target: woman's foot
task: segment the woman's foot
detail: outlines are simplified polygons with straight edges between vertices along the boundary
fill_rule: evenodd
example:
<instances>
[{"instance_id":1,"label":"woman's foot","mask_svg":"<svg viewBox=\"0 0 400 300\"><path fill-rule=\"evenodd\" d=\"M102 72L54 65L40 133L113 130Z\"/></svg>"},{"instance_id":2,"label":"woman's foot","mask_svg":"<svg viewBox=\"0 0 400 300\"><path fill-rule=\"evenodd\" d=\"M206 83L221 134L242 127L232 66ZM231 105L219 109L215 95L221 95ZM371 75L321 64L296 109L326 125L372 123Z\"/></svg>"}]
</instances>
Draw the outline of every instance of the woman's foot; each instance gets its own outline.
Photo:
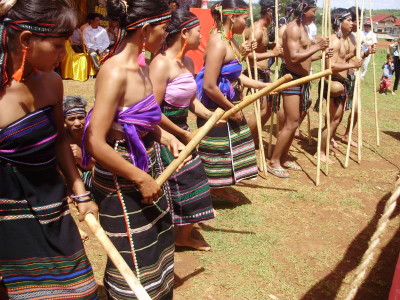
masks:
<instances>
[{"instance_id":1,"label":"woman's foot","mask_svg":"<svg viewBox=\"0 0 400 300\"><path fill-rule=\"evenodd\" d=\"M223 198L229 202L234 203L238 203L240 202L240 198L229 192L224 188L211 188L211 194L215 196L218 196Z\"/></svg>"},{"instance_id":2,"label":"woman's foot","mask_svg":"<svg viewBox=\"0 0 400 300\"><path fill-rule=\"evenodd\" d=\"M328 160L328 164L331 165L335 163L334 161L329 158L328 159L324 152L321 151L320 161L326 163L327 159ZM317 158L317 152L314 156L314 158Z\"/></svg>"},{"instance_id":3,"label":"woman's foot","mask_svg":"<svg viewBox=\"0 0 400 300\"><path fill-rule=\"evenodd\" d=\"M207 242L203 240L199 240L192 237L182 238L175 237L175 246L186 247L192 248L196 250L203 251L210 251L211 247L210 246Z\"/></svg>"}]
</instances>

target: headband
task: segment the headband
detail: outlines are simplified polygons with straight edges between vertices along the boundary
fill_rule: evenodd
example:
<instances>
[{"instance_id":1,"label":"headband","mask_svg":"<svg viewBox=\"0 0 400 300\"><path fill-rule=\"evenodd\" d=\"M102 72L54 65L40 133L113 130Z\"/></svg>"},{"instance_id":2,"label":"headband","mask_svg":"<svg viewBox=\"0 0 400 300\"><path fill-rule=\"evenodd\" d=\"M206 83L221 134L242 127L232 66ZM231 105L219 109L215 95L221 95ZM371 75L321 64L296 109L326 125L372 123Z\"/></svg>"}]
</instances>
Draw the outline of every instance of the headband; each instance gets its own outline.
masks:
<instances>
[{"instance_id":1,"label":"headband","mask_svg":"<svg viewBox=\"0 0 400 300\"><path fill-rule=\"evenodd\" d=\"M193 18L184 22L178 26L178 27L171 31L166 33L167 35L174 34L181 31L181 30L187 28L185 29L189 29L188 30L198 26L200 23L199 19L196 17Z\"/></svg>"},{"instance_id":2,"label":"headband","mask_svg":"<svg viewBox=\"0 0 400 300\"><path fill-rule=\"evenodd\" d=\"M101 59L100 62L101 64L105 62L106 60L112 56L119 47L127 33L127 31L132 31L144 26L144 25L149 24L157 25L169 22L171 19L171 14L168 10L167 12L154 16L141 19L130 24L129 24L123 28L120 27L118 30L117 37L115 43L113 47L106 56Z\"/></svg>"},{"instance_id":3,"label":"headband","mask_svg":"<svg viewBox=\"0 0 400 300\"><path fill-rule=\"evenodd\" d=\"M249 8L239 8L231 9L233 8L229 8L225 9L222 9L222 15L228 15L232 14L237 15L245 14L249 13Z\"/></svg>"},{"instance_id":4,"label":"headband","mask_svg":"<svg viewBox=\"0 0 400 300\"><path fill-rule=\"evenodd\" d=\"M6 71L6 66L8 54L7 45L7 29L11 28L18 31L23 31L27 30L32 32L33 35L41 37L66 38L71 34L70 30L60 28L56 28L56 24L44 23L37 22L37 23L24 20L12 20L9 18L5 18L3 22L0 25L0 91L9 81Z\"/></svg>"},{"instance_id":5,"label":"headband","mask_svg":"<svg viewBox=\"0 0 400 300\"><path fill-rule=\"evenodd\" d=\"M341 21L345 20L346 18L351 17L351 13L349 11L345 11L340 15L336 17L335 17L333 25L337 27L337 29L336 33L339 39L340 38L343 36L341 30Z\"/></svg>"},{"instance_id":6,"label":"headband","mask_svg":"<svg viewBox=\"0 0 400 300\"><path fill-rule=\"evenodd\" d=\"M317 6L315 1L314 1L310 3L301 2L295 10L294 8L295 13L296 11L298 15L298 22L301 23L302 21L303 15L307 9L318 7Z\"/></svg>"},{"instance_id":7,"label":"headband","mask_svg":"<svg viewBox=\"0 0 400 300\"><path fill-rule=\"evenodd\" d=\"M64 111L64 115L65 117L73 115L82 114L86 115L85 105L77 105L77 106L65 108Z\"/></svg>"}]
</instances>

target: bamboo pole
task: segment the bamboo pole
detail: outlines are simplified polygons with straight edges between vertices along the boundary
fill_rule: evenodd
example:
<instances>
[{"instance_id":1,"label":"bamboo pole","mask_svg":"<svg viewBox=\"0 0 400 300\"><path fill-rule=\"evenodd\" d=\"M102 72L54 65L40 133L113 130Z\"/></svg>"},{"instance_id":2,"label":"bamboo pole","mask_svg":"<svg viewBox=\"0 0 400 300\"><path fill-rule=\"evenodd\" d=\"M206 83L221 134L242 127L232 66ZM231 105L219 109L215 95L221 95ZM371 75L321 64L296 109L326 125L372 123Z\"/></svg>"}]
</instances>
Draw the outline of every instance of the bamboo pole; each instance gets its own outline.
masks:
<instances>
[{"instance_id":1,"label":"bamboo pole","mask_svg":"<svg viewBox=\"0 0 400 300\"><path fill-rule=\"evenodd\" d=\"M317 164L316 185L318 186L320 183L321 160L321 150L322 136L323 116L322 112L323 106L324 82L324 78L323 76L321 80L320 93L319 101L318 122L318 132L317 155ZM327 15L326 10L327 12L326 0L324 0L323 4L322 27L322 37L326 37L326 27L325 27ZM325 70L325 52L323 49L322 54L323 59L321 61L321 70Z\"/></svg>"},{"instance_id":2,"label":"bamboo pole","mask_svg":"<svg viewBox=\"0 0 400 300\"><path fill-rule=\"evenodd\" d=\"M106 234L104 230L96 219L93 214L90 213L85 216L85 221L92 232L97 238L100 242L106 251L108 256L112 261L131 289L139 300L151 300L150 296L147 293L136 277L131 269L127 264L113 244Z\"/></svg>"},{"instance_id":3,"label":"bamboo pole","mask_svg":"<svg viewBox=\"0 0 400 300\"><path fill-rule=\"evenodd\" d=\"M333 136L331 137L331 132L330 123L331 119L330 112L330 105L331 97L330 93L331 91L331 87L332 75L329 75L328 80L327 93L326 116L327 131L326 150L325 148L326 162L325 166L326 168L326 173L328 176L329 170L329 165L330 145L331 139ZM331 29L330 31L331 25L331 15L330 10L331 6L331 2L330 0L326 0L327 9L327 13L325 21L325 28L326 34L329 38L330 37ZM328 58L328 69L332 68L331 67L331 58ZM332 42L330 38L329 40L329 48L331 48L332 44Z\"/></svg>"},{"instance_id":4,"label":"bamboo pole","mask_svg":"<svg viewBox=\"0 0 400 300\"><path fill-rule=\"evenodd\" d=\"M373 74L374 90L373 89L374 97L374 105L375 115L376 135L376 140L377 146L380 146L380 134L379 127L378 112L377 95L376 90L377 92L376 79L376 72L375 55L373 54L369 54L372 55ZM372 9L371 0L369 0L369 16L371 23L371 31L374 32L374 30L372 18Z\"/></svg>"},{"instance_id":5,"label":"bamboo pole","mask_svg":"<svg viewBox=\"0 0 400 300\"><path fill-rule=\"evenodd\" d=\"M363 145L362 138L363 140L362 127L362 98L361 79L359 82L359 87L358 94L359 92L358 101L358 108L357 106L358 112L358 124L357 122L358 128L358 162L360 165L362 158L362 149ZM361 32L364 21L363 22L364 16L365 1L363 0L362 0L362 4L361 13L360 23L359 27L360 35L361 36ZM361 44L360 46L360 58L361 56ZM358 70L360 70L359 75L361 75L361 68ZM360 44L361 42L361 38L360 39Z\"/></svg>"},{"instance_id":6,"label":"bamboo pole","mask_svg":"<svg viewBox=\"0 0 400 300\"><path fill-rule=\"evenodd\" d=\"M359 68L356 73L357 73L355 83L355 87L353 95L353 101L351 113L350 126L349 131L348 142L346 152L345 164L344 165L346 169L349 164L349 160L351 143L353 130L354 120L355 109L354 108L356 102L358 105L358 112L360 112L360 98L361 94L360 89L361 89L360 84L361 78L361 69ZM357 28L356 51L356 56L359 60L361 57L361 29L360 18L358 10L358 0L356 0L356 16ZM361 152L360 143L358 143L358 163L361 161ZM360 141L360 127L358 127L359 132L358 133L358 142ZM361 123L360 115L358 115L358 123Z\"/></svg>"},{"instance_id":7,"label":"bamboo pole","mask_svg":"<svg viewBox=\"0 0 400 300\"><path fill-rule=\"evenodd\" d=\"M273 134L274 118L275 113L277 117L276 120L276 136L278 139L279 135L279 114L274 112L273 109L274 104L271 109L270 129L269 132L268 154L269 159L270 158L272 153L272 138ZM279 47L279 32L278 23L279 9L279 5L278 0L275 0L275 8L274 6L275 14L275 21L274 19L275 27L275 45ZM278 57L275 57L275 80L277 80L279 75L278 62ZM278 109L279 111L279 106Z\"/></svg>"},{"instance_id":8,"label":"bamboo pole","mask_svg":"<svg viewBox=\"0 0 400 300\"><path fill-rule=\"evenodd\" d=\"M155 181L161 186L175 171L192 152L204 137L214 126L221 118L225 112L222 108L217 108L213 114L202 127L198 129L195 134L191 140L184 148L176 159L172 161L169 165Z\"/></svg>"},{"instance_id":9,"label":"bamboo pole","mask_svg":"<svg viewBox=\"0 0 400 300\"><path fill-rule=\"evenodd\" d=\"M308 144L311 145L312 145L311 127L311 123L310 114L308 110L307 112L307 124L308 140Z\"/></svg>"},{"instance_id":10,"label":"bamboo pole","mask_svg":"<svg viewBox=\"0 0 400 300\"><path fill-rule=\"evenodd\" d=\"M260 168L260 171L263 172L265 177L267 176L267 171L265 154L264 149L263 139L262 132L261 115L260 104L260 100L255 101L255 111L257 128L259 143ZM253 11L252 0L250 0L249 3L250 16L251 26L251 38L253 42L255 40L254 27L254 22ZM253 55L253 64L255 80L258 81L257 59L255 50L252 51ZM249 68L249 70L249 75L251 72Z\"/></svg>"}]
</instances>

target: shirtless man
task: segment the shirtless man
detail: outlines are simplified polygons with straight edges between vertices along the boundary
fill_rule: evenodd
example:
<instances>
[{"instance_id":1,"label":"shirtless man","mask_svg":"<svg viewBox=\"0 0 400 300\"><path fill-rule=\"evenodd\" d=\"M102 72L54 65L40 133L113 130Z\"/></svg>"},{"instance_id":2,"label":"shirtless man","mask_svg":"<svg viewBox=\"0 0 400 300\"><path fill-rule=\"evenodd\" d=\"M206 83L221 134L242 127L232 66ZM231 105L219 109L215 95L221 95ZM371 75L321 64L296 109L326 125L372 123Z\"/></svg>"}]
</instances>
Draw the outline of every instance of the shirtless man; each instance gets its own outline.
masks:
<instances>
[{"instance_id":1,"label":"shirtless man","mask_svg":"<svg viewBox=\"0 0 400 300\"><path fill-rule=\"evenodd\" d=\"M354 6L349 8L352 17L353 25L352 33L349 36L350 44L350 48L349 59L353 58L356 54L356 34L357 30L356 21L356 9ZM350 103L349 107L351 110L353 106L355 110L353 126L354 129L358 119L358 109L356 101L349 101ZM363 59L376 52L376 47L374 43L373 45L366 50L366 51L361 53L361 58ZM351 115L349 115L345 135L343 140L346 144L348 142L349 134L350 129ZM353 85L355 80L355 73L356 73L354 69L350 69L348 72L348 79L353 81ZM359 145L354 141L352 139L350 143L352 147L356 147ZM349 95L349 99L356 100L357 98L352 95ZM332 138L333 145L336 149L337 143ZM359 10L359 16L361 16L361 9L357 9Z\"/></svg>"},{"instance_id":2,"label":"shirtless man","mask_svg":"<svg viewBox=\"0 0 400 300\"><path fill-rule=\"evenodd\" d=\"M268 52L268 28L273 22L275 7L274 0L261 0L260 3L261 9L261 18L254 23L254 38L257 43L257 48L255 49L257 62L258 76L259 81L266 82L271 82L268 67L268 62L269 58L281 55L283 51L281 46L276 46L272 51ZM267 101L262 98L261 105L261 124L263 127L270 117L272 109L272 97L267 97ZM248 124L252 135L256 145L258 145L257 125L255 115L248 119ZM248 54L250 65L247 70L247 72L250 70L254 79L254 60L253 53ZM252 35L251 28L247 28L245 31L245 41L252 41Z\"/></svg>"},{"instance_id":3,"label":"shirtless man","mask_svg":"<svg viewBox=\"0 0 400 300\"><path fill-rule=\"evenodd\" d=\"M351 89L351 80L348 79L348 71L352 69L357 69L361 67L362 59L349 60L354 57L355 51L351 47L350 37L353 26L352 16L348 9L338 8L331 11L332 27L335 32L331 36L334 53L331 61L332 75L332 82L337 81L343 85L343 90L340 96L334 97L330 103L330 114L331 118L330 123L330 138L335 135L337 128L341 121L343 116L344 110L349 108L348 102L349 98L349 92ZM326 142L328 133L326 124L322 132L321 155L321 161L327 161L326 150ZM333 163L333 161L329 159L328 163ZM352 49L352 54L349 53Z\"/></svg>"},{"instance_id":4,"label":"shirtless man","mask_svg":"<svg viewBox=\"0 0 400 300\"><path fill-rule=\"evenodd\" d=\"M312 60L321 59L321 54L316 52L327 49L329 44L329 39L324 38L313 44L309 38L306 26L314 20L316 11L316 3L312 0L304 0L296 5L297 14L297 18L288 24L286 29L283 34L282 44L284 52L284 56L285 64L282 64L281 70L282 74L292 73L294 79L300 78L309 75ZM285 178L291 177L284 167L293 170L301 170L300 166L293 161L289 160L288 152L299 124L301 112L307 110L309 106L309 83L294 87L281 92L283 100L284 120L284 124L279 136L268 167L268 172L278 177ZM329 55L332 55L332 51L328 51Z\"/></svg>"}]
</instances>

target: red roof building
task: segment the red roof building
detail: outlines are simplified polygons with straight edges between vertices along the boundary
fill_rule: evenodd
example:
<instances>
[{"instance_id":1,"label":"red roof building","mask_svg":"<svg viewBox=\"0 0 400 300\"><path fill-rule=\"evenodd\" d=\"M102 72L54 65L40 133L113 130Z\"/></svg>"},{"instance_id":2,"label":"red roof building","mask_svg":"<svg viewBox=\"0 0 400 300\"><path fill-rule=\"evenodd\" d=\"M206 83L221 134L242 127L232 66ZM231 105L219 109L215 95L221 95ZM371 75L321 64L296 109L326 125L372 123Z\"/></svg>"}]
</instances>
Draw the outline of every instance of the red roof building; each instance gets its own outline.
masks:
<instances>
[{"instance_id":1,"label":"red roof building","mask_svg":"<svg viewBox=\"0 0 400 300\"><path fill-rule=\"evenodd\" d=\"M374 32L379 33L383 33L391 35L397 38L400 34L400 19L393 15L387 14L379 14L372 17L373 23Z\"/></svg>"}]
</instances>

